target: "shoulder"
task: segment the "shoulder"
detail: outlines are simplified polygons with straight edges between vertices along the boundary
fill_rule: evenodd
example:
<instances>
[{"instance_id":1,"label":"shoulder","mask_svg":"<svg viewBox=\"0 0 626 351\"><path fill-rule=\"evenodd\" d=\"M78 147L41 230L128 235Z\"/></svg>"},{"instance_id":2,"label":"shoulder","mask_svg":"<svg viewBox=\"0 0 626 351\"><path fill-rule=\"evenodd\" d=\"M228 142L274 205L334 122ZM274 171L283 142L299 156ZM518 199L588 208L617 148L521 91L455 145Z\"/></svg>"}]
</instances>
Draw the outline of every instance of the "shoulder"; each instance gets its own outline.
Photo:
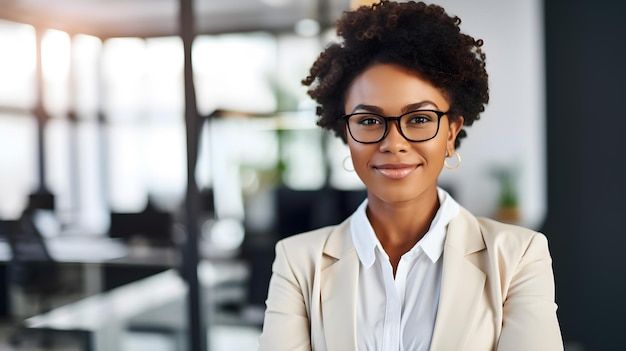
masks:
<instances>
[{"instance_id":1,"label":"shoulder","mask_svg":"<svg viewBox=\"0 0 626 351\"><path fill-rule=\"evenodd\" d=\"M349 225L350 217L343 222L337 225L329 226L307 232L294 235L279 241L276 246L277 255L282 254L297 261L310 260L317 260L325 254L334 257L339 256L343 253L353 248L349 231Z\"/></svg>"},{"instance_id":2,"label":"shoulder","mask_svg":"<svg viewBox=\"0 0 626 351\"><path fill-rule=\"evenodd\" d=\"M314 250L323 247L329 236L337 229L338 225L333 225L293 235L279 241L277 245L279 245L291 252L297 252Z\"/></svg>"},{"instance_id":3,"label":"shoulder","mask_svg":"<svg viewBox=\"0 0 626 351\"><path fill-rule=\"evenodd\" d=\"M511 244L517 243L521 245L528 243L536 239L545 239L545 236L541 233L528 228L513 224L503 223L492 219L481 217L476 217L476 219L479 224L482 234L486 241L492 242L494 243L507 242Z\"/></svg>"},{"instance_id":4,"label":"shoulder","mask_svg":"<svg viewBox=\"0 0 626 351\"><path fill-rule=\"evenodd\" d=\"M472 262L472 264L484 272L493 285L500 287L502 296L507 296L508 287L516 281L522 281L526 279L540 279L543 285L549 287L552 278L551 257L548 246L548 242L544 234L521 226L503 223L491 219L473 216L466 210L461 210L456 220L454 229L449 229L448 234L453 242L449 246Z\"/></svg>"},{"instance_id":5,"label":"shoulder","mask_svg":"<svg viewBox=\"0 0 626 351\"><path fill-rule=\"evenodd\" d=\"M483 248L492 255L499 257L507 256L513 259L520 259L524 256L533 256L537 255L549 259L548 242L546 237L543 233L517 225L504 223L488 218L474 216L468 211L462 208L459 214L460 220L464 225L465 233L455 233L466 237L467 242L478 241L482 241Z\"/></svg>"}]
</instances>

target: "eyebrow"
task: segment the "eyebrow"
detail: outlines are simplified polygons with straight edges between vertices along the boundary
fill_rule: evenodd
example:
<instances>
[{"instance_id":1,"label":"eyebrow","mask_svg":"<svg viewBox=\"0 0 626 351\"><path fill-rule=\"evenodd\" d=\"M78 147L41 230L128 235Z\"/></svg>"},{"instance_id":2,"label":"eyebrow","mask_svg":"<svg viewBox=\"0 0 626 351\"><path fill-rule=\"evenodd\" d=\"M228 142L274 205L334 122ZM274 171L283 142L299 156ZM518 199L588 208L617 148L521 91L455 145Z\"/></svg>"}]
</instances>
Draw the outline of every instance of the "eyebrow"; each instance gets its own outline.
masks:
<instances>
[{"instance_id":1,"label":"eyebrow","mask_svg":"<svg viewBox=\"0 0 626 351\"><path fill-rule=\"evenodd\" d=\"M439 110L439 107L433 102L429 100L425 100L423 101L406 105L402 107L401 111L404 113L411 111L417 110L422 108L425 106L431 105ZM376 106L363 104L359 104L353 109L351 113L354 113L359 110L371 112L379 114L382 114L383 111L381 107Z\"/></svg>"}]
</instances>

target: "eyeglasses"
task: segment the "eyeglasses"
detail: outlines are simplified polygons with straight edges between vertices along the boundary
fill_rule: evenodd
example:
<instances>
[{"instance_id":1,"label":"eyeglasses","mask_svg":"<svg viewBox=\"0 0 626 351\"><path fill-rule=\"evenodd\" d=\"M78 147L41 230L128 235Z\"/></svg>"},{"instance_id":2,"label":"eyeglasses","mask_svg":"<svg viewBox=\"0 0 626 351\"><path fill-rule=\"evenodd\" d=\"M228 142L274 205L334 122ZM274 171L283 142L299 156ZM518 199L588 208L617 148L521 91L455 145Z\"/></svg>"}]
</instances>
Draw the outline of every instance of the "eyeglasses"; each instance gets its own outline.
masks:
<instances>
[{"instance_id":1,"label":"eyeglasses","mask_svg":"<svg viewBox=\"0 0 626 351\"><path fill-rule=\"evenodd\" d=\"M420 142L432 139L437 135L441 118L448 113L434 110L414 110L395 117L388 117L369 112L360 112L341 116L346 122L351 137L357 142L367 144L379 142L385 138L389 131L389 121L397 121L398 130L405 139L412 142Z\"/></svg>"}]
</instances>

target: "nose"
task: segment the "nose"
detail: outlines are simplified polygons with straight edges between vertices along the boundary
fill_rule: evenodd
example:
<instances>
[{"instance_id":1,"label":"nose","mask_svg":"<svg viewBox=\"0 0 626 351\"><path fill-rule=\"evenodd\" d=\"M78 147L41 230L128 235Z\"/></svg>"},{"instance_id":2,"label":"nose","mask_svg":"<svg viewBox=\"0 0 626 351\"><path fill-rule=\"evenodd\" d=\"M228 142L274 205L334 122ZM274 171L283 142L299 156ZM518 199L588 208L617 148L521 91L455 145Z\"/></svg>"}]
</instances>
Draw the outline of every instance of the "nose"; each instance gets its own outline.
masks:
<instances>
[{"instance_id":1,"label":"nose","mask_svg":"<svg viewBox=\"0 0 626 351\"><path fill-rule=\"evenodd\" d=\"M404 138L400 131L399 121L389 121L387 135L380 141L379 148L380 152L392 152L390 153L406 152L410 146L408 140Z\"/></svg>"}]
</instances>

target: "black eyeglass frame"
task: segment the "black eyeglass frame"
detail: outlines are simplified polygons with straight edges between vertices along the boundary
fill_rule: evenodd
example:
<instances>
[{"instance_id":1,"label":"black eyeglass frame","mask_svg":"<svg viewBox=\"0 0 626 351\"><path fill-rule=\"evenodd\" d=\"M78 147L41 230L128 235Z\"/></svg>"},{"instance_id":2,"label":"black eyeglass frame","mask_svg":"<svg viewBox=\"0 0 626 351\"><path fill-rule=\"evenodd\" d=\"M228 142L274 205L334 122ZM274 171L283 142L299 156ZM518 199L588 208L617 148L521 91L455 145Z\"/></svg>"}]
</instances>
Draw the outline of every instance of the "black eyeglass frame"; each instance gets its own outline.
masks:
<instances>
[{"instance_id":1,"label":"black eyeglass frame","mask_svg":"<svg viewBox=\"0 0 626 351\"><path fill-rule=\"evenodd\" d=\"M436 110L426 109L421 109L419 110L415 110L409 111L398 116L385 116L371 112L359 112L343 115L341 118L345 121L349 134L354 141L364 144L373 144L382 141L389 134L389 121L397 121L397 127L400 134L409 142L422 142L430 140L437 136L440 126L440 121L443 116L449 114L451 111L444 112ZM408 138L404 133L401 126L401 118L410 114L417 113L419 112L431 112L436 114L438 118L437 121L437 128L435 134L430 138L419 140L413 140ZM357 140L353 135L349 125L349 119L353 116L358 116L361 115L371 115L379 117L383 119L385 123L385 129L383 135L376 141L365 142Z\"/></svg>"}]
</instances>

